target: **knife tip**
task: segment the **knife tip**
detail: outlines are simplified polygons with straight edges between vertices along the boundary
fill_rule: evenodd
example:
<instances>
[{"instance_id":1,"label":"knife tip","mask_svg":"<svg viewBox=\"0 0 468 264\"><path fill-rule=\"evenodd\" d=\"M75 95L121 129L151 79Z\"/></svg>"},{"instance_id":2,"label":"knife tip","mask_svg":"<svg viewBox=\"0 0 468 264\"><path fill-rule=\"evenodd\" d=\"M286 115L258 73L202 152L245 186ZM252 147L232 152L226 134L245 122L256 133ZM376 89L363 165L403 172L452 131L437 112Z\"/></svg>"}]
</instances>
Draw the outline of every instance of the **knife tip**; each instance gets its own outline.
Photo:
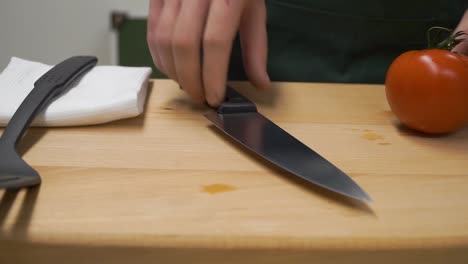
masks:
<instances>
[{"instance_id":1,"label":"knife tip","mask_svg":"<svg viewBox=\"0 0 468 264\"><path fill-rule=\"evenodd\" d=\"M374 201L367 193L362 190L360 190L359 194L356 195L356 194L349 196L351 197L358 200L362 202L369 203L373 203Z\"/></svg>"},{"instance_id":2,"label":"knife tip","mask_svg":"<svg viewBox=\"0 0 468 264\"><path fill-rule=\"evenodd\" d=\"M366 195L366 196L362 198L362 201L369 203L373 203L374 201L372 198Z\"/></svg>"},{"instance_id":3,"label":"knife tip","mask_svg":"<svg viewBox=\"0 0 468 264\"><path fill-rule=\"evenodd\" d=\"M353 182L352 186L349 186L349 187L345 192L342 188L341 190L337 189L331 189L334 191L354 200L365 203L373 203L374 201L365 191L356 184Z\"/></svg>"}]
</instances>

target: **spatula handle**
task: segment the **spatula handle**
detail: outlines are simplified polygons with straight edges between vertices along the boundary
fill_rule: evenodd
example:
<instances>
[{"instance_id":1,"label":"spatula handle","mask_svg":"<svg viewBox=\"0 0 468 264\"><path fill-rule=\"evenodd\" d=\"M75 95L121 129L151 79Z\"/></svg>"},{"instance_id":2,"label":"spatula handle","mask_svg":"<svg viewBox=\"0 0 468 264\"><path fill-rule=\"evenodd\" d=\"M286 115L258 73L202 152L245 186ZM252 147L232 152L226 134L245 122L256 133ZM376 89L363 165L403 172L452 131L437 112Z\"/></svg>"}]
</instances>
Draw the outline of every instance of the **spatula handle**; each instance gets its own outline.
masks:
<instances>
[{"instance_id":1,"label":"spatula handle","mask_svg":"<svg viewBox=\"0 0 468 264\"><path fill-rule=\"evenodd\" d=\"M0 142L5 144L9 144L13 147L15 147L24 134L27 129L38 113L42 111L54 98L58 96L70 86L75 80L83 75L97 64L97 58L90 56L78 56L69 58L58 64L37 80L34 85L33 89L24 100L15 113L9 122L2 135Z\"/></svg>"}]
</instances>

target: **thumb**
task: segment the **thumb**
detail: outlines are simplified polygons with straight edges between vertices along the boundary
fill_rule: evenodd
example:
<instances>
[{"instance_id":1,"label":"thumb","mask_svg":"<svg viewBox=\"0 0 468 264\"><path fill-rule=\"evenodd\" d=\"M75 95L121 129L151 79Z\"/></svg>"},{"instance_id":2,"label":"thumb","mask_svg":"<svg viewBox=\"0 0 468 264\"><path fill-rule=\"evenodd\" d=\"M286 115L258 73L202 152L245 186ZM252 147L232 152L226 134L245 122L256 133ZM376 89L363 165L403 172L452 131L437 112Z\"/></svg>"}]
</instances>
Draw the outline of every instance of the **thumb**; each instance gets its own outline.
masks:
<instances>
[{"instance_id":1,"label":"thumb","mask_svg":"<svg viewBox=\"0 0 468 264\"><path fill-rule=\"evenodd\" d=\"M255 86L260 89L267 89L270 85L270 79L267 72L267 65L268 45L266 24L267 18L265 2L261 0L256 0L254 1L246 1L247 6L245 8L240 25L240 35L244 67L248 78L252 83Z\"/></svg>"}]
</instances>

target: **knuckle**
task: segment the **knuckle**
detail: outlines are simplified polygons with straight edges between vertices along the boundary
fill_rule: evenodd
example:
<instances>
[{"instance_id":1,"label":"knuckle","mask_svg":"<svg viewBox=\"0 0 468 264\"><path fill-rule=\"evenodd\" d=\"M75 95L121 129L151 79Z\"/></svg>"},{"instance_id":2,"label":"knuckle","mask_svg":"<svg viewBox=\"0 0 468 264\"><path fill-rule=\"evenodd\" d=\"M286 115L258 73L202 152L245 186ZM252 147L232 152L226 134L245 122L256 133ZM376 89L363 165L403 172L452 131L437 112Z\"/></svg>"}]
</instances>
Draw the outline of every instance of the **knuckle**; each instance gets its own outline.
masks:
<instances>
[{"instance_id":1,"label":"knuckle","mask_svg":"<svg viewBox=\"0 0 468 264\"><path fill-rule=\"evenodd\" d=\"M168 34L160 33L155 36L155 44L159 46L165 47L169 47L171 44L171 39L169 35Z\"/></svg>"},{"instance_id":2,"label":"knuckle","mask_svg":"<svg viewBox=\"0 0 468 264\"><path fill-rule=\"evenodd\" d=\"M232 41L231 39L221 35L222 34L207 34L204 36L203 43L204 47L206 47L216 49L228 49L230 46Z\"/></svg>"},{"instance_id":3,"label":"knuckle","mask_svg":"<svg viewBox=\"0 0 468 264\"><path fill-rule=\"evenodd\" d=\"M172 44L173 48L179 51L188 51L194 49L196 45L196 43L193 38L189 37L191 36L185 36L177 35L173 37Z\"/></svg>"}]
</instances>

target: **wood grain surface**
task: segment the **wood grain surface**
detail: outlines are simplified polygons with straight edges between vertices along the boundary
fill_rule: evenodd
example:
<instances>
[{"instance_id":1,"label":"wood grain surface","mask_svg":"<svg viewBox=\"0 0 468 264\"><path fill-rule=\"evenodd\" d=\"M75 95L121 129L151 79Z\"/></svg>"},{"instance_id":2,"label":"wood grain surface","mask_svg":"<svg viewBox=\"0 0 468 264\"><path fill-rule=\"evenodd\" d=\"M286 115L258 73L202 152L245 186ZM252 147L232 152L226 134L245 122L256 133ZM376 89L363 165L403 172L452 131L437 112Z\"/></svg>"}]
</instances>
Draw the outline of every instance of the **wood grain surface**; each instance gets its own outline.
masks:
<instances>
[{"instance_id":1,"label":"wood grain surface","mask_svg":"<svg viewBox=\"0 0 468 264\"><path fill-rule=\"evenodd\" d=\"M351 201L302 181L266 163L215 129L202 115L210 109L194 106L173 81L154 80L151 85L144 115L139 117L95 126L59 128L32 128L19 146L26 161L38 170L43 180L41 187L28 190L0 192L0 263L278 263L395 263L468 263L468 128L449 135L432 137L413 132L399 125L386 103L384 87L379 85L337 84L275 83L270 91L260 92L243 82L233 82L233 86L257 103L260 112L346 172L371 195L375 202L367 204Z\"/></svg>"}]
</instances>

